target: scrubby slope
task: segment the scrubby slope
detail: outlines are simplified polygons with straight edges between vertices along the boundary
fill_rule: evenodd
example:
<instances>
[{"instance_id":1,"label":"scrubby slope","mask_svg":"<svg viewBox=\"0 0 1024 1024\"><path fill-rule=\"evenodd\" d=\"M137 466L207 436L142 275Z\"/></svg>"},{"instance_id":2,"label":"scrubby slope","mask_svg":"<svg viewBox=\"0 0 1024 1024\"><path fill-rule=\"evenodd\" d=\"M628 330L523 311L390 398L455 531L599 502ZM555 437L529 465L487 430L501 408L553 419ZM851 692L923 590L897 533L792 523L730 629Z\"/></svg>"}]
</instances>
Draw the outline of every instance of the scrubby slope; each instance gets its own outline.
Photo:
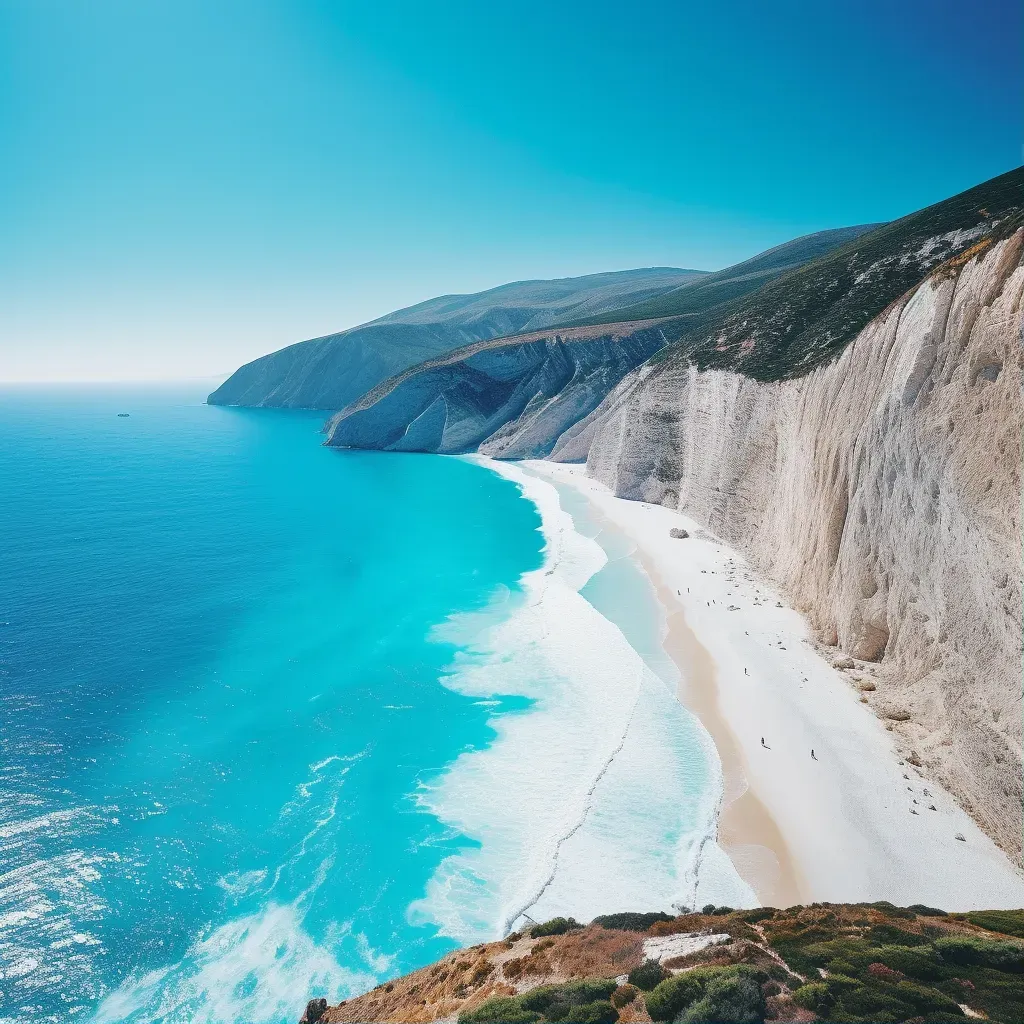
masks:
<instances>
[{"instance_id":1,"label":"scrubby slope","mask_svg":"<svg viewBox=\"0 0 1024 1024\"><path fill-rule=\"evenodd\" d=\"M468 1024L580 1021L632 1022L660 1020L751 1022L765 1021L942 1022L982 1016L1008 1024L1024 1021L1024 943L1015 938L1024 930L1024 911L951 915L924 907L901 909L884 903L868 905L829 905L732 912L724 907L650 923L650 915L618 915L553 935L520 935L453 953L435 965L377 987L371 992L325 1011L322 1022L428 1021L457 1019Z\"/></svg>"},{"instance_id":2,"label":"scrubby slope","mask_svg":"<svg viewBox=\"0 0 1024 1024\"><path fill-rule=\"evenodd\" d=\"M1024 221L1024 169L1017 169L944 201L866 233L770 283L749 296L705 315L681 321L676 345L664 352L664 359L691 362L701 368L731 369L761 381L794 379L835 358L869 322L940 266L1012 234Z\"/></svg>"},{"instance_id":3,"label":"scrubby slope","mask_svg":"<svg viewBox=\"0 0 1024 1024\"><path fill-rule=\"evenodd\" d=\"M806 264L881 226L877 223L817 232L779 245L737 265L687 281L676 288L650 299L598 315L592 315L563 323L557 326L580 326L586 324L624 322L704 313L722 304L749 294L782 274Z\"/></svg>"}]
</instances>

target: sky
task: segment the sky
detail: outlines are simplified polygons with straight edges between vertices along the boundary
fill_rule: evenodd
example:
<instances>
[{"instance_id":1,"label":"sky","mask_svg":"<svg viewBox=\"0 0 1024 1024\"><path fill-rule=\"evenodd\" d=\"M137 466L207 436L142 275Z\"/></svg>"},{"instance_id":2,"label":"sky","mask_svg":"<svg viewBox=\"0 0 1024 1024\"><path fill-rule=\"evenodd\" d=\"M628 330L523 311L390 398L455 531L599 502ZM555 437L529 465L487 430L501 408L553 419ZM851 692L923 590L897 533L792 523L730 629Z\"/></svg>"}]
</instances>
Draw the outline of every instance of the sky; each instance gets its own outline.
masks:
<instances>
[{"instance_id":1,"label":"sky","mask_svg":"<svg viewBox=\"0 0 1024 1024\"><path fill-rule=\"evenodd\" d=\"M1022 10L1019 0L814 0L613 0L0 0L0 381L173 379L224 376L245 361L298 340L337 331L440 293L475 291L509 281L649 266L719 269L802 233L900 216L1017 166L1022 162Z\"/></svg>"}]
</instances>

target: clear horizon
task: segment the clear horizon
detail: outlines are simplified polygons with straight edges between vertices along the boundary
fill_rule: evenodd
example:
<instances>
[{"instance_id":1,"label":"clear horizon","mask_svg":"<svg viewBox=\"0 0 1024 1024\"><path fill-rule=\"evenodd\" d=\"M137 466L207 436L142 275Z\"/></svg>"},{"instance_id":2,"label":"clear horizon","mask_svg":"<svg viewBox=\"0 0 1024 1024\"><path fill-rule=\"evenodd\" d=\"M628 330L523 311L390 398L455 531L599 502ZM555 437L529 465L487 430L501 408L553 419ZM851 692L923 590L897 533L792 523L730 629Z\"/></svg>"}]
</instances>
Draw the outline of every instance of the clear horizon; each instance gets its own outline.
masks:
<instances>
[{"instance_id":1,"label":"clear horizon","mask_svg":"<svg viewBox=\"0 0 1024 1024\"><path fill-rule=\"evenodd\" d=\"M1019 5L987 0L968 12L951 2L840 2L825 9L793 0L769 8L744 0L717 7L640 0L624 22L620 5L566 0L553 9L532 0L482 7L459 0L425 9L406 0L339 4L316 0L102 2L94 5L8 0L0 5L0 218L0 380L6 383L145 382L216 379L268 351L348 328L439 294L475 292L508 282L661 265L714 271L810 231L897 218L1011 169L1021 163Z\"/></svg>"}]
</instances>

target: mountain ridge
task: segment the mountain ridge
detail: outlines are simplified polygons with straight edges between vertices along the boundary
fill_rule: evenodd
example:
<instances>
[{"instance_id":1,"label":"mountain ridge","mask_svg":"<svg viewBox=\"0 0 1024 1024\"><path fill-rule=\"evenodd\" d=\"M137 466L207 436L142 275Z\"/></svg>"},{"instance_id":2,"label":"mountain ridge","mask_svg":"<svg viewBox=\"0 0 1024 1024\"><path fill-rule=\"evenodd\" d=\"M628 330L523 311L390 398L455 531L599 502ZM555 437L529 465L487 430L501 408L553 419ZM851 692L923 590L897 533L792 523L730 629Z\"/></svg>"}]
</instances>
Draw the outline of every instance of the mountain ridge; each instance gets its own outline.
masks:
<instances>
[{"instance_id":1,"label":"mountain ridge","mask_svg":"<svg viewBox=\"0 0 1024 1024\"><path fill-rule=\"evenodd\" d=\"M343 331L295 343L241 366L208 397L209 404L306 408L335 412L397 372L460 346L545 325L564 316L567 310L600 310L664 291L704 272L671 268L645 268L549 280L533 280L503 284L479 293L451 294L432 298Z\"/></svg>"}]
</instances>

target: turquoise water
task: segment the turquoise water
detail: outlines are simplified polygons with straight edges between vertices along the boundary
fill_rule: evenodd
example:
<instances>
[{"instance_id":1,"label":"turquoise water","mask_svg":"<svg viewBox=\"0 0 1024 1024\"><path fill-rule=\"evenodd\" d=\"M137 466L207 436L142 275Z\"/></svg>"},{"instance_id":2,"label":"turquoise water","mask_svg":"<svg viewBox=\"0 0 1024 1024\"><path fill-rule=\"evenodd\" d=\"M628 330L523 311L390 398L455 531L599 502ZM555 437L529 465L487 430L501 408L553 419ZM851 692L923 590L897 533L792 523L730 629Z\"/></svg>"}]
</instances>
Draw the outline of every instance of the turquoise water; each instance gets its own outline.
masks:
<instances>
[{"instance_id":1,"label":"turquoise water","mask_svg":"<svg viewBox=\"0 0 1024 1024\"><path fill-rule=\"evenodd\" d=\"M541 561L538 513L510 482L470 463L434 457L339 452L320 447L320 414L210 408L201 404L205 389L23 389L0 391L0 1020L294 1022L310 994L339 998L436 958L453 946L429 925L410 925L406 912L442 859L468 844L416 805L415 794L461 752L488 745L495 707L451 691L439 682L456 649L428 636L449 615L485 607Z\"/></svg>"}]
</instances>

